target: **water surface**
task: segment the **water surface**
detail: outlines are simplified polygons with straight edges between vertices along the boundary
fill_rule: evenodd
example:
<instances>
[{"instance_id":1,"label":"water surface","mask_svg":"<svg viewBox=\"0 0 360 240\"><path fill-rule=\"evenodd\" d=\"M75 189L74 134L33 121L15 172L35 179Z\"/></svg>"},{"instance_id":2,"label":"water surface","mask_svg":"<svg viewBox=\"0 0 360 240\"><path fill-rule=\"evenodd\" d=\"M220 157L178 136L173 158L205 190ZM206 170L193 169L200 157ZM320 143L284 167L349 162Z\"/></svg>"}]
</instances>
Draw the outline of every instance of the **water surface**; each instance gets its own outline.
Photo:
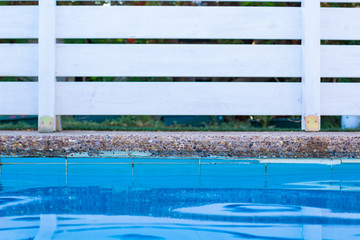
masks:
<instances>
[{"instance_id":1,"label":"water surface","mask_svg":"<svg viewBox=\"0 0 360 240\"><path fill-rule=\"evenodd\" d=\"M360 164L338 164L334 165L312 164L261 164L255 161L180 159L55 159L3 159L1 167L0 186L0 239L122 239L126 240L197 239L360 239Z\"/></svg>"}]
</instances>

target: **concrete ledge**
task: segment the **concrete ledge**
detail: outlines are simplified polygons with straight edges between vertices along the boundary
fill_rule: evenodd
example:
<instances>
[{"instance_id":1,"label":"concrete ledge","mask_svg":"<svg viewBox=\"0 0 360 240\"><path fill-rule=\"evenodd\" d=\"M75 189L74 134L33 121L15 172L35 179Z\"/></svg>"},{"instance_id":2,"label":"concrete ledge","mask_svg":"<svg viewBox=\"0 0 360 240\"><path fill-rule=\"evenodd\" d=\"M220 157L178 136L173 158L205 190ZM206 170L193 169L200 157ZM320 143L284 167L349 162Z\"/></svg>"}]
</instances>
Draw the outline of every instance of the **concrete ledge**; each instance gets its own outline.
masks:
<instances>
[{"instance_id":1,"label":"concrete ledge","mask_svg":"<svg viewBox=\"0 0 360 240\"><path fill-rule=\"evenodd\" d=\"M140 157L220 157L243 158L360 158L360 132L324 132L316 133L294 132L103 132L69 131L51 134L43 134L33 131L0 131L0 156L5 157L119 157L135 156Z\"/></svg>"}]
</instances>

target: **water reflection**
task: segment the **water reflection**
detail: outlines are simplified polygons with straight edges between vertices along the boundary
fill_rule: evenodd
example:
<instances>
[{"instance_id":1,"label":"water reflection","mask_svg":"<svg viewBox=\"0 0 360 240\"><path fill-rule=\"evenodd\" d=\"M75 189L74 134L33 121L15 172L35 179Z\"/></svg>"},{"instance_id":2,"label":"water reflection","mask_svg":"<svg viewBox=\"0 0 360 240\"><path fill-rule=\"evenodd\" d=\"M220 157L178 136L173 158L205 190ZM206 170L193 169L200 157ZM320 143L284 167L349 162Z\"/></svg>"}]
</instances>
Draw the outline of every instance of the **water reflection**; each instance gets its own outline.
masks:
<instances>
[{"instance_id":1,"label":"water reflection","mask_svg":"<svg viewBox=\"0 0 360 240\"><path fill-rule=\"evenodd\" d=\"M277 190L251 189L194 189L190 188L176 189L149 189L129 188L123 189L95 187L54 187L34 188L10 192L0 194L0 239L85 239L91 237L91 239L177 239L297 239L311 239L314 233L318 238L345 239L355 239L360 237L360 208L359 204L360 192L338 191L289 190L285 189Z\"/></svg>"},{"instance_id":2,"label":"water reflection","mask_svg":"<svg viewBox=\"0 0 360 240\"><path fill-rule=\"evenodd\" d=\"M260 204L251 204L244 203L240 204L232 204L223 206L223 208L227 211L229 211L239 213L251 213L268 212L266 213L275 212L296 212L301 211L301 207L293 206L276 205L274 204L270 205Z\"/></svg>"},{"instance_id":3,"label":"water reflection","mask_svg":"<svg viewBox=\"0 0 360 240\"><path fill-rule=\"evenodd\" d=\"M173 240L196 239L302 239L358 239L360 232L358 225L339 225L335 226L327 225L305 224L270 224L248 223L235 222L229 223L218 221L207 221L167 218L135 216L116 216L94 215L40 215L40 221L35 216L26 216L27 219L33 219L33 222L15 217L6 217L0 219L0 232L1 236L10 236L1 239L93 239L154 240L166 239ZM47 234L48 238L43 238Z\"/></svg>"},{"instance_id":4,"label":"water reflection","mask_svg":"<svg viewBox=\"0 0 360 240\"><path fill-rule=\"evenodd\" d=\"M297 216L306 210L317 212L321 210L324 216L331 214L347 213L360 214L360 192L352 191L299 190L285 189L262 189L218 188L155 188L151 189L141 188L126 188L122 189L106 187L90 186L92 187L43 187L0 193L0 216L8 216L42 214L80 214L133 215L168 217L177 217L186 211L183 209L192 209L190 213L208 213L207 219L218 219L222 215L222 220L226 221L228 217L285 216Z\"/></svg>"},{"instance_id":5,"label":"water reflection","mask_svg":"<svg viewBox=\"0 0 360 240\"><path fill-rule=\"evenodd\" d=\"M286 183L290 189L292 186L296 186L299 189L312 189L317 190L321 189L326 190L333 190L354 191L360 191L360 180L326 180L328 181L323 180L321 181L310 181L304 182Z\"/></svg>"},{"instance_id":6,"label":"water reflection","mask_svg":"<svg viewBox=\"0 0 360 240\"><path fill-rule=\"evenodd\" d=\"M332 210L327 208L323 208L300 206L293 206L270 204L235 203L229 204L220 203L216 204L204 205L201 206L176 209L174 210L182 213L195 214L205 215L220 216L236 216L267 217L299 217L311 219L320 218L327 218L340 220L341 219L345 219L358 220L360 223L360 213L353 213L345 212L341 213L337 212L333 212Z\"/></svg>"}]
</instances>

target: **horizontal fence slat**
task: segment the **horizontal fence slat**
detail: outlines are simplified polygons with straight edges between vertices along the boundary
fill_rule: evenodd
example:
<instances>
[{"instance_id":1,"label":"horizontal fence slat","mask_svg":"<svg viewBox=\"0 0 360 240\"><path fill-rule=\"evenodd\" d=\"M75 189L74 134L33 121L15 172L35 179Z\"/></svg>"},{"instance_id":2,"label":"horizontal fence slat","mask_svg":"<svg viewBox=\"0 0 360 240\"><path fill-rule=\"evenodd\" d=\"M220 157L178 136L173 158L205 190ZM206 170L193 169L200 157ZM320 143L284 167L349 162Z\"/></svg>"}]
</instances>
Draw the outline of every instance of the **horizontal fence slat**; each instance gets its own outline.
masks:
<instances>
[{"instance_id":1,"label":"horizontal fence slat","mask_svg":"<svg viewBox=\"0 0 360 240\"><path fill-rule=\"evenodd\" d=\"M223 115L230 114L248 114L261 115L266 114L293 115L300 114L300 108L301 88L299 83L75 83L71 82L65 83L57 83L57 114L71 115L76 114L108 114L112 115L123 114L165 114L166 110L171 114L199 114L195 109L200 106L204 114L217 115L217 111ZM321 115L360 115L360 101L359 97L360 83L321 83ZM0 115L20 115L24 114L37 115L37 94L38 86L37 82L0 82Z\"/></svg>"},{"instance_id":2,"label":"horizontal fence slat","mask_svg":"<svg viewBox=\"0 0 360 240\"><path fill-rule=\"evenodd\" d=\"M129 6L113 7L89 6L57 6L57 24L56 28L58 38L214 38L230 38L297 39L301 38L300 17L300 8L286 7L214 7L150 6ZM38 6L0 6L0 38L38 38ZM239 23L234 27L234 21Z\"/></svg>"},{"instance_id":3,"label":"horizontal fence slat","mask_svg":"<svg viewBox=\"0 0 360 240\"><path fill-rule=\"evenodd\" d=\"M294 7L199 7L167 6L116 6L112 7L92 6L57 6L57 38L211 38L262 39L301 39L301 9ZM321 8L321 38L337 40L360 40L360 32L359 28L360 20L360 8ZM0 38L38 38L38 6L0 6ZM234 25L234 21L240 24Z\"/></svg>"},{"instance_id":4,"label":"horizontal fence slat","mask_svg":"<svg viewBox=\"0 0 360 240\"><path fill-rule=\"evenodd\" d=\"M80 7L65 6L57 8L57 38L154 38L177 39L254 39L301 39L301 9L297 7L225 7L153 6L132 6L110 7L82 6Z\"/></svg>"},{"instance_id":5,"label":"horizontal fence slat","mask_svg":"<svg viewBox=\"0 0 360 240\"><path fill-rule=\"evenodd\" d=\"M321 49L321 77L352 77L356 78L360 77L360 46L348 45L323 45Z\"/></svg>"},{"instance_id":6,"label":"horizontal fence slat","mask_svg":"<svg viewBox=\"0 0 360 240\"><path fill-rule=\"evenodd\" d=\"M209 114L218 115L217 111L223 115L239 114L260 115L270 114L293 115L300 114L300 108L301 88L299 83L151 83L78 83L70 82L66 83L60 82L57 86L57 114L69 115L76 114L108 114L112 115L129 114L167 114L183 114L188 115ZM360 83L321 83L321 115L360 115L360 101L359 97ZM37 115L37 98L38 82L0 82L0 115ZM195 111L203 109L201 114Z\"/></svg>"},{"instance_id":7,"label":"horizontal fence slat","mask_svg":"<svg viewBox=\"0 0 360 240\"><path fill-rule=\"evenodd\" d=\"M0 6L0 38L38 38L38 6Z\"/></svg>"},{"instance_id":8,"label":"horizontal fence slat","mask_svg":"<svg viewBox=\"0 0 360 240\"><path fill-rule=\"evenodd\" d=\"M38 48L37 44L0 44L0 76L37 76L38 72Z\"/></svg>"},{"instance_id":9,"label":"horizontal fence slat","mask_svg":"<svg viewBox=\"0 0 360 240\"><path fill-rule=\"evenodd\" d=\"M321 115L360 115L360 100L359 96L360 90L360 83L321 83Z\"/></svg>"},{"instance_id":10,"label":"horizontal fence slat","mask_svg":"<svg viewBox=\"0 0 360 240\"><path fill-rule=\"evenodd\" d=\"M80 44L57 44L57 76L159 76L174 77L178 76L231 77L301 77L301 47L296 45L171 45L146 45ZM322 45L321 50L321 77L360 77L359 63L360 59L360 46L353 45L349 46L341 45ZM38 76L38 49L37 44L0 44L0 76Z\"/></svg>"},{"instance_id":11,"label":"horizontal fence slat","mask_svg":"<svg viewBox=\"0 0 360 240\"><path fill-rule=\"evenodd\" d=\"M360 8L321 8L321 39L338 40L360 40Z\"/></svg>"},{"instance_id":12,"label":"horizontal fence slat","mask_svg":"<svg viewBox=\"0 0 360 240\"><path fill-rule=\"evenodd\" d=\"M235 77L239 76L248 77L301 77L301 46L293 45L198 45L187 44L185 45L169 44L145 44L147 45L136 44L132 45L128 44L59 44L57 50L57 76L160 76L183 77L193 77L197 76L208 77Z\"/></svg>"},{"instance_id":13,"label":"horizontal fence slat","mask_svg":"<svg viewBox=\"0 0 360 240\"><path fill-rule=\"evenodd\" d=\"M0 115L37 115L38 111L38 95L37 97L38 89L38 82L0 82Z\"/></svg>"},{"instance_id":14,"label":"horizontal fence slat","mask_svg":"<svg viewBox=\"0 0 360 240\"><path fill-rule=\"evenodd\" d=\"M300 83L228 83L206 82L208 83L162 82L123 82L111 83L87 82L83 83L67 82L58 82L56 87L57 91L57 96L56 100L57 104L56 113L59 115L72 115L76 114L83 115L268 115L299 115L301 112L301 87Z\"/></svg>"}]
</instances>

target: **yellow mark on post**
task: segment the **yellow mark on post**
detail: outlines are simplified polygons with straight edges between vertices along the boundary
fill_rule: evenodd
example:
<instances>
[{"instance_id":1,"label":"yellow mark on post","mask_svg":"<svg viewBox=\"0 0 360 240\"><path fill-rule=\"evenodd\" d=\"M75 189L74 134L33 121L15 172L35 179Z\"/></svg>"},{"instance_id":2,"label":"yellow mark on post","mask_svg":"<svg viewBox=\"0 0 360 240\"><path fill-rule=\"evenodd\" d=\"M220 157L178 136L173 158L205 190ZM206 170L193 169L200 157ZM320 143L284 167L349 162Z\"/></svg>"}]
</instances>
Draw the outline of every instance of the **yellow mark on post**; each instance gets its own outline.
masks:
<instances>
[{"instance_id":1,"label":"yellow mark on post","mask_svg":"<svg viewBox=\"0 0 360 240\"><path fill-rule=\"evenodd\" d=\"M314 115L310 115L305 117L305 131L319 131L320 129L319 121L319 119L320 121L319 116Z\"/></svg>"},{"instance_id":2,"label":"yellow mark on post","mask_svg":"<svg viewBox=\"0 0 360 240\"><path fill-rule=\"evenodd\" d=\"M39 127L39 132L53 132L54 130L54 118L53 118L49 116L44 116L40 118Z\"/></svg>"}]
</instances>

